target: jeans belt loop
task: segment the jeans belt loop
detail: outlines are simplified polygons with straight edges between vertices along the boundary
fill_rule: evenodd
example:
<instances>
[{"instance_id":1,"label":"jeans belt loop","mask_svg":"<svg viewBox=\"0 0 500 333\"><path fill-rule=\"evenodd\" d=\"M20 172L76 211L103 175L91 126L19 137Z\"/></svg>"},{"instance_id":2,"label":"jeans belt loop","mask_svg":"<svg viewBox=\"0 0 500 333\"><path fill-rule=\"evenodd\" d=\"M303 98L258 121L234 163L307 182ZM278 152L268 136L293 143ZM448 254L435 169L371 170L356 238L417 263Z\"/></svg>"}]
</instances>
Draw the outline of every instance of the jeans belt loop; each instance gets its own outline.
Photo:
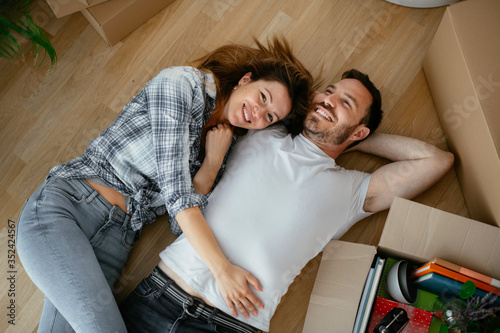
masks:
<instances>
[{"instance_id":1,"label":"jeans belt loop","mask_svg":"<svg viewBox=\"0 0 500 333\"><path fill-rule=\"evenodd\" d=\"M214 318L217 314L219 310L216 308L214 308L214 309L210 314L207 319L207 320L209 324L213 324L214 322Z\"/></svg>"},{"instance_id":2,"label":"jeans belt loop","mask_svg":"<svg viewBox=\"0 0 500 333\"><path fill-rule=\"evenodd\" d=\"M160 291L159 289L155 295L156 298L162 297L161 296L170 285L171 281L169 281L166 283L162 286L161 285Z\"/></svg>"},{"instance_id":3,"label":"jeans belt loop","mask_svg":"<svg viewBox=\"0 0 500 333\"><path fill-rule=\"evenodd\" d=\"M92 202L99 194L95 189L85 200L86 203L88 204Z\"/></svg>"}]
</instances>

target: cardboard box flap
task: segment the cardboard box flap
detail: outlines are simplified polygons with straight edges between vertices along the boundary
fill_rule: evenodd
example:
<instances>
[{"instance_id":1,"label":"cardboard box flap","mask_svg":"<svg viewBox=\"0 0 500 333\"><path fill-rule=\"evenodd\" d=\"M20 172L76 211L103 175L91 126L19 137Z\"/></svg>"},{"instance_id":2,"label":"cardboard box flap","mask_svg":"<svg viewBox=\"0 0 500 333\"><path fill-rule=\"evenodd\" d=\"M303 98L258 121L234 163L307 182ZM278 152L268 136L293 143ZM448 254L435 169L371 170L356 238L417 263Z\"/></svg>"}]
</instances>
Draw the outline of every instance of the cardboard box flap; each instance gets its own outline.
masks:
<instances>
[{"instance_id":1,"label":"cardboard box flap","mask_svg":"<svg viewBox=\"0 0 500 333\"><path fill-rule=\"evenodd\" d=\"M80 11L86 8L91 7L109 0L47 0L47 2L56 16L56 17L60 18L67 15Z\"/></svg>"},{"instance_id":2,"label":"cardboard box flap","mask_svg":"<svg viewBox=\"0 0 500 333\"><path fill-rule=\"evenodd\" d=\"M336 332L351 332L356 315L364 284L376 252L376 247L367 245L331 240L325 248L312 292L304 326L303 332L320 332L322 327L334 327Z\"/></svg>"},{"instance_id":3,"label":"cardboard box flap","mask_svg":"<svg viewBox=\"0 0 500 333\"><path fill-rule=\"evenodd\" d=\"M439 257L498 279L500 278L500 228L449 213L401 198L396 198L392 204L381 238L378 248L384 252L403 257L422 263L434 257Z\"/></svg>"},{"instance_id":4,"label":"cardboard box flap","mask_svg":"<svg viewBox=\"0 0 500 333\"><path fill-rule=\"evenodd\" d=\"M446 15L450 17L452 25L468 68L470 77L476 89L477 99L481 105L497 151L500 151L500 114L497 109L500 104L500 63L498 59L500 52L500 39L498 35L500 28L500 1L484 0L477 0L473 1L463 1L450 6ZM473 101L469 99L464 107L473 107Z\"/></svg>"},{"instance_id":5,"label":"cardboard box flap","mask_svg":"<svg viewBox=\"0 0 500 333\"><path fill-rule=\"evenodd\" d=\"M102 24L105 24L113 18L118 16L136 2L136 0L113 0L103 4L98 7L91 8L89 10L96 20Z\"/></svg>"}]
</instances>

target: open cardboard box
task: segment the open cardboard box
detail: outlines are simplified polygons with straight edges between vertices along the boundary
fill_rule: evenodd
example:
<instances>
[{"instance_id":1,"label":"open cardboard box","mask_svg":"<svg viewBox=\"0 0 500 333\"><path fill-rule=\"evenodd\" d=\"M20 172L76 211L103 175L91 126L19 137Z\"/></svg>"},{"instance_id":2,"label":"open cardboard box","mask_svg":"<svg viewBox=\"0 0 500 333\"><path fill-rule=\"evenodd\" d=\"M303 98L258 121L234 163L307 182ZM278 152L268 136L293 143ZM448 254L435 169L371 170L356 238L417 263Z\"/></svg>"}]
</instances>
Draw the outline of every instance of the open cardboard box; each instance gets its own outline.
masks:
<instances>
[{"instance_id":1,"label":"open cardboard box","mask_svg":"<svg viewBox=\"0 0 500 333\"><path fill-rule=\"evenodd\" d=\"M334 327L336 332L352 332L358 307L365 281L375 255L378 251L387 255L410 260L421 265L436 256L498 279L500 275L500 228L449 213L401 198L396 198L392 204L378 247L340 241L332 241L325 247L313 290L311 296L303 332L330 332Z\"/></svg>"},{"instance_id":2,"label":"open cardboard box","mask_svg":"<svg viewBox=\"0 0 500 333\"><path fill-rule=\"evenodd\" d=\"M500 206L497 201L500 196L500 41L500 0L471 0L454 3L448 7L423 62L423 67L450 151L454 153L457 174L471 218L490 224L500 226Z\"/></svg>"}]
</instances>

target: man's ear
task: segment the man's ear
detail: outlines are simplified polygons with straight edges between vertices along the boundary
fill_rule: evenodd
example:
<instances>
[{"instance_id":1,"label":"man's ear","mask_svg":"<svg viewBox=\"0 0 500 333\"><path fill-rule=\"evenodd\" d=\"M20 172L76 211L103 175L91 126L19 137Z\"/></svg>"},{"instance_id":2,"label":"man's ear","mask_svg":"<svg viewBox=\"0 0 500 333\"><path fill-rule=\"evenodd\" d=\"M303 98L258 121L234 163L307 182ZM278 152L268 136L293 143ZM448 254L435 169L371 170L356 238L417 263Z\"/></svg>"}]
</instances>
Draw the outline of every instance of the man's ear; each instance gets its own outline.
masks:
<instances>
[{"instance_id":1,"label":"man's ear","mask_svg":"<svg viewBox=\"0 0 500 333\"><path fill-rule=\"evenodd\" d=\"M245 84L247 84L247 83L252 81L251 78L252 73L250 72L247 73L239 80L238 85L241 86Z\"/></svg>"},{"instance_id":2,"label":"man's ear","mask_svg":"<svg viewBox=\"0 0 500 333\"><path fill-rule=\"evenodd\" d=\"M370 129L364 125L359 125L353 132L351 136L351 139L354 141L358 141L362 140L367 137L370 133Z\"/></svg>"}]
</instances>

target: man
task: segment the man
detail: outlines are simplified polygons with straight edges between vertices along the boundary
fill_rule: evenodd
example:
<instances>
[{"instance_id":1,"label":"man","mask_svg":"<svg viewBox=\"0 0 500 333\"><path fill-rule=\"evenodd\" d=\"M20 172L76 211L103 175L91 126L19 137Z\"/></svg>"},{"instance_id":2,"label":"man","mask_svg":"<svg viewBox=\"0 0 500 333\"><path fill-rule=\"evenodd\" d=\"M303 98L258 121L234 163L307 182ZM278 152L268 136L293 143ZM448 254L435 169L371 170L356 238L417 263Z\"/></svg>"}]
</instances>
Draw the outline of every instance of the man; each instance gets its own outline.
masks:
<instances>
[{"instance_id":1,"label":"man","mask_svg":"<svg viewBox=\"0 0 500 333\"><path fill-rule=\"evenodd\" d=\"M204 214L223 252L230 262L240 267L246 274L241 281L241 292L231 298L240 300L235 302L223 298L216 278L183 235L160 254L162 260L149 277L143 281L122 305L122 312L129 332L197 332L202 331L251 332L268 329L270 320L283 295L306 263L320 252L330 240L339 238L355 223L368 215L388 208L395 197L412 198L427 189L444 175L453 164L453 155L419 140L386 134L370 134L377 128L381 118L380 95L367 76L353 70L345 73L341 81L327 87L326 91L314 95L311 108L305 120L303 133L293 138L277 128L251 133L236 145L229 160L226 173L211 195ZM335 164L335 159L348 148L394 160L371 174L341 168Z\"/></svg>"}]
</instances>

